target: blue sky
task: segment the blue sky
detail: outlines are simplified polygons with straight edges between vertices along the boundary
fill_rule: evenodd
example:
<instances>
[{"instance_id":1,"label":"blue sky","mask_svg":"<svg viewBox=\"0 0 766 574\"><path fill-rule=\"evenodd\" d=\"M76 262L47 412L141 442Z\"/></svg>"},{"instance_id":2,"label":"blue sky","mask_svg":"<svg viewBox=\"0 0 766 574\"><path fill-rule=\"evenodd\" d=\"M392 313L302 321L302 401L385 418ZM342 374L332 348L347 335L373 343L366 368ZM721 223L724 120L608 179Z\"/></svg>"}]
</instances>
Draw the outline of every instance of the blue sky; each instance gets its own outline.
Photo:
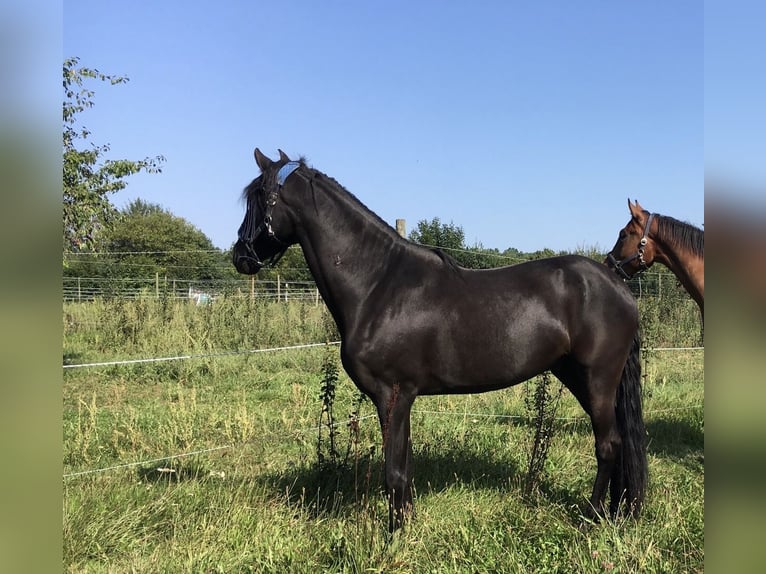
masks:
<instances>
[{"instance_id":1,"label":"blue sky","mask_svg":"<svg viewBox=\"0 0 766 574\"><path fill-rule=\"evenodd\" d=\"M512 1L482 2L419 1L374 3L357 1L201 2L152 2L65 1L63 55L80 57L82 65L131 78L127 85L94 84L96 107L80 116L96 143L110 143L112 158L138 159L161 154L168 159L162 174L132 176L127 189L111 197L119 208L138 197L161 205L197 226L221 249L231 246L244 213L239 192L258 173L252 154L255 146L274 158L279 147L291 156L305 155L314 167L333 177L390 224L403 217L410 231L419 220L436 218L462 226L468 243L491 248L574 250L581 247L610 248L628 218L627 197L638 199L645 208L700 225L704 223L703 11L701 2Z\"/></svg>"}]
</instances>

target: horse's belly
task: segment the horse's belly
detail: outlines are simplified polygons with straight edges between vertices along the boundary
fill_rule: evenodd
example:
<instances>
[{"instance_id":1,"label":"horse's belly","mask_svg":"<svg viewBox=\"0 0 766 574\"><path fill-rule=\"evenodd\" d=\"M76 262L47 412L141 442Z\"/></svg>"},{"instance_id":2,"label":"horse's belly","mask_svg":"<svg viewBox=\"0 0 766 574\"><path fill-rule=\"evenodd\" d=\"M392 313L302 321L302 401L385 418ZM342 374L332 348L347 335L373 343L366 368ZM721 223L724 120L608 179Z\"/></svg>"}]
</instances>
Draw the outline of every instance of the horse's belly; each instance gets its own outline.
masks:
<instances>
[{"instance_id":1,"label":"horse's belly","mask_svg":"<svg viewBox=\"0 0 766 574\"><path fill-rule=\"evenodd\" d=\"M534 329L519 329L517 324L512 332L492 333L475 331L458 336L443 337L441 342L433 348L424 361L426 380L422 390L426 393L452 392L459 393L482 392L510 386L524 381L547 370L568 351L568 339L565 333L559 329L548 325L539 325Z\"/></svg>"}]
</instances>

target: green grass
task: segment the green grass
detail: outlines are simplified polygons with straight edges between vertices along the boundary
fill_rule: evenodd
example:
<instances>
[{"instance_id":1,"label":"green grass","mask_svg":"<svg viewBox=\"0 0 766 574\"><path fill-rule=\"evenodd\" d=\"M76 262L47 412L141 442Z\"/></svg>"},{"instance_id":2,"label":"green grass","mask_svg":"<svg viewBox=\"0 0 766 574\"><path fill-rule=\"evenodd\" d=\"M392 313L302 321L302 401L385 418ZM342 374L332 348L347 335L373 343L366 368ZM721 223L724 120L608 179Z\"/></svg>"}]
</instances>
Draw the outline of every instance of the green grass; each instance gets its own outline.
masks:
<instances>
[{"instance_id":1,"label":"green grass","mask_svg":"<svg viewBox=\"0 0 766 574\"><path fill-rule=\"evenodd\" d=\"M69 572L693 572L704 570L704 371L701 351L649 353L646 366L645 409L649 437L650 491L641 518L586 524L579 513L589 494L595 472L592 433L582 411L567 391L561 398L552 442L539 487L525 498L523 489L534 430L524 403L531 384L479 395L422 397L416 401L412 419L417 515L402 532L389 536L383 495L379 429L370 402L362 403L358 435L345 425L359 395L342 370L334 404L340 450L351 450L347 463L317 465L317 424L321 413L320 386L327 349L311 349L64 371L64 474L63 485L64 569ZM323 308L304 303L252 305L232 298L204 307L146 301L65 305L64 358L72 362L163 356L333 340L336 336ZM207 449L205 453L177 458L172 456ZM76 476L71 474L114 467L120 467Z\"/></svg>"}]
</instances>

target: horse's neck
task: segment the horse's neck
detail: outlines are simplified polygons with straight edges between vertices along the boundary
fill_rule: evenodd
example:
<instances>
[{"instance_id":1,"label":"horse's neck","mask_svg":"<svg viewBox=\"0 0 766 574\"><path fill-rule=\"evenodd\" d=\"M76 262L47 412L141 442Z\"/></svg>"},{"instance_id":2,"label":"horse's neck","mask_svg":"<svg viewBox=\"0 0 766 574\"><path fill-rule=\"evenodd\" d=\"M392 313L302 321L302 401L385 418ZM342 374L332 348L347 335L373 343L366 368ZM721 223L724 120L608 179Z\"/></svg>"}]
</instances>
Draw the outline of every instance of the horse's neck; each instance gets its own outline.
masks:
<instances>
[{"instance_id":1,"label":"horse's neck","mask_svg":"<svg viewBox=\"0 0 766 574\"><path fill-rule=\"evenodd\" d=\"M680 250L677 246L668 242L655 240L658 248L655 255L655 260L663 264L673 272L690 295L702 310L704 309L704 257L685 251Z\"/></svg>"},{"instance_id":2,"label":"horse's neck","mask_svg":"<svg viewBox=\"0 0 766 574\"><path fill-rule=\"evenodd\" d=\"M324 300L334 317L342 334L355 323L360 311L374 289L385 279L391 268L390 260L408 244L346 191L316 189L314 216L303 221L298 234L305 258Z\"/></svg>"}]
</instances>

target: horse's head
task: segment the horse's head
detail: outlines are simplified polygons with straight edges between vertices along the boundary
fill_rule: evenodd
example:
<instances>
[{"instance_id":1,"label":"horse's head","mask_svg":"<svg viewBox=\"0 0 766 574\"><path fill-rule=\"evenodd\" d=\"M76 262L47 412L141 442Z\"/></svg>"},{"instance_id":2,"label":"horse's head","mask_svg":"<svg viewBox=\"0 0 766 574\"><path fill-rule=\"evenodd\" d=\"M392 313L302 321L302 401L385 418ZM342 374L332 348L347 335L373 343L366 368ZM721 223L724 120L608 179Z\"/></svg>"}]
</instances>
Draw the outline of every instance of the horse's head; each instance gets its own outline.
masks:
<instances>
[{"instance_id":1,"label":"horse's head","mask_svg":"<svg viewBox=\"0 0 766 574\"><path fill-rule=\"evenodd\" d=\"M628 205L631 214L631 218L625 227L620 231L617 242L607 256L605 262L609 267L613 268L625 279L631 278L636 274L649 268L654 262L656 248L650 235L654 223L655 215L643 209L637 201L633 204L628 198Z\"/></svg>"},{"instance_id":2,"label":"horse's head","mask_svg":"<svg viewBox=\"0 0 766 574\"><path fill-rule=\"evenodd\" d=\"M255 148L255 160L262 173L245 188L243 196L247 203L245 218L238 231L238 240L233 249L233 262L238 272L245 274L256 274L263 266L275 264L289 246L295 243L294 227L289 213L290 209L285 200L285 195L288 190L287 180L289 176L301 168L302 163L291 161L285 153L279 150L280 158L274 162Z\"/></svg>"}]
</instances>

